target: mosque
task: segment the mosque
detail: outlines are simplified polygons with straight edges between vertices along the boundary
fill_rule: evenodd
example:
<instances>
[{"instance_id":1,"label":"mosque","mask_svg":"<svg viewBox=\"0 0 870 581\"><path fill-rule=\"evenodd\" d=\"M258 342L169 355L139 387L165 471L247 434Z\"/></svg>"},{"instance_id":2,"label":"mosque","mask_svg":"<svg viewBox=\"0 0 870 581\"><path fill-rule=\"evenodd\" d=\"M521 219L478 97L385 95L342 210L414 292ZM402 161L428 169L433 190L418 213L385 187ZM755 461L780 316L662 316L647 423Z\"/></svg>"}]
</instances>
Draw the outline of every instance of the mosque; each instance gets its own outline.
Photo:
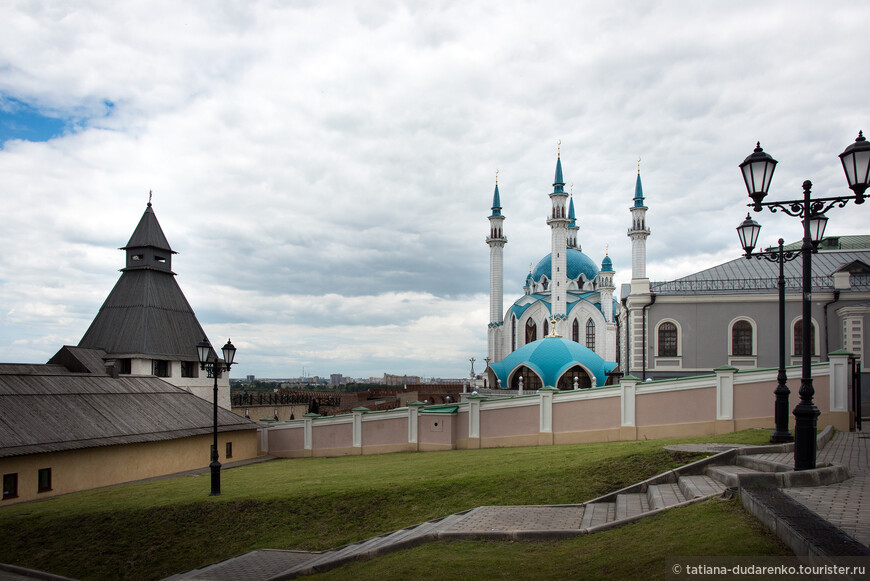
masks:
<instances>
[{"instance_id":1,"label":"mosque","mask_svg":"<svg viewBox=\"0 0 870 581\"><path fill-rule=\"evenodd\" d=\"M563 390L587 388L612 384L619 373L620 316L623 307L614 296L614 271L611 259L607 254L599 264L581 251L572 195L565 191L560 154L557 155L553 192L549 194L551 209L547 222L551 229L551 252L542 258L530 272L523 287L524 293L505 312L503 304L503 250L507 241L498 185L496 181L491 213L489 217L490 231L486 241L490 248L490 321L488 327L487 377L489 385L495 388L532 390L553 387ZM643 231L643 194L638 172L633 218ZM634 237L628 232L633 241L633 256L645 256L643 245L646 236Z\"/></svg>"}]
</instances>

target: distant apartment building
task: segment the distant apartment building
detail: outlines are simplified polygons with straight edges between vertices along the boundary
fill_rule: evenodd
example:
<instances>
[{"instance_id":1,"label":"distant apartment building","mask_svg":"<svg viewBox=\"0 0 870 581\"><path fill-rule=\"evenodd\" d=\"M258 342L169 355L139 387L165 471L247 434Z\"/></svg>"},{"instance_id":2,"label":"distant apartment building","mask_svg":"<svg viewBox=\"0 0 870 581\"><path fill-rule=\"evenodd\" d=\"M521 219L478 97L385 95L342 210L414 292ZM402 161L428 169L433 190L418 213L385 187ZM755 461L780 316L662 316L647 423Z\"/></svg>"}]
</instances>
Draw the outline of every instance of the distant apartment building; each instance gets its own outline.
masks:
<instances>
[{"instance_id":1,"label":"distant apartment building","mask_svg":"<svg viewBox=\"0 0 870 581\"><path fill-rule=\"evenodd\" d=\"M386 374L385 372L383 379L383 384L390 386L403 386L409 384L418 384L422 382L420 376L398 375Z\"/></svg>"}]
</instances>

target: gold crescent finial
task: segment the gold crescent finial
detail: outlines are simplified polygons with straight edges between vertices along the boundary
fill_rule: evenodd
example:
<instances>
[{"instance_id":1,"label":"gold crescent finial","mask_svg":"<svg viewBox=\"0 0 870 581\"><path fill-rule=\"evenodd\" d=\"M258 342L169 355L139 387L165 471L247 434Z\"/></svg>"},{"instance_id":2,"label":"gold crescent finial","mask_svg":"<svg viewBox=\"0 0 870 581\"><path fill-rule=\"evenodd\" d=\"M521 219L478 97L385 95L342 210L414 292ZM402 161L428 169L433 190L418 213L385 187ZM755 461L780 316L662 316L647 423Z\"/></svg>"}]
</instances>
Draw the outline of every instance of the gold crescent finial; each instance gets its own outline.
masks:
<instances>
[{"instance_id":1,"label":"gold crescent finial","mask_svg":"<svg viewBox=\"0 0 870 581\"><path fill-rule=\"evenodd\" d=\"M497 168L496 173L495 180L495 184L498 185L498 175L499 171Z\"/></svg>"},{"instance_id":2,"label":"gold crescent finial","mask_svg":"<svg viewBox=\"0 0 870 581\"><path fill-rule=\"evenodd\" d=\"M637 170L638 176L640 173L640 167L641 157L638 157L637 164Z\"/></svg>"},{"instance_id":3,"label":"gold crescent finial","mask_svg":"<svg viewBox=\"0 0 870 581\"><path fill-rule=\"evenodd\" d=\"M609 256L609 244L606 244L606 256Z\"/></svg>"},{"instance_id":4,"label":"gold crescent finial","mask_svg":"<svg viewBox=\"0 0 870 581\"><path fill-rule=\"evenodd\" d=\"M573 197L573 182L570 186L570 196Z\"/></svg>"},{"instance_id":5,"label":"gold crescent finial","mask_svg":"<svg viewBox=\"0 0 870 581\"><path fill-rule=\"evenodd\" d=\"M532 264L530 261L529 274L532 274Z\"/></svg>"},{"instance_id":6,"label":"gold crescent finial","mask_svg":"<svg viewBox=\"0 0 870 581\"><path fill-rule=\"evenodd\" d=\"M557 145L557 158L560 158L560 153L561 139L559 139Z\"/></svg>"}]
</instances>

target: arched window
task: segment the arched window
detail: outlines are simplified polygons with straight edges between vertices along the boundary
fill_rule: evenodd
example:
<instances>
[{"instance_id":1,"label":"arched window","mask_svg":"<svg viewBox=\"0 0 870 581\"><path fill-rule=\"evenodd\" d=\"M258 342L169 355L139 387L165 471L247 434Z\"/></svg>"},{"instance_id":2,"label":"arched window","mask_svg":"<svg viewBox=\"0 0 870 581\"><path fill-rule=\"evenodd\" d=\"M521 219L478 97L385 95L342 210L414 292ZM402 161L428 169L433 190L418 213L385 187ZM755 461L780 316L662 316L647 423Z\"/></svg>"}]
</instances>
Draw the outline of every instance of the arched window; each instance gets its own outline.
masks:
<instances>
[{"instance_id":1,"label":"arched window","mask_svg":"<svg viewBox=\"0 0 870 581\"><path fill-rule=\"evenodd\" d=\"M517 330L516 329L516 316L512 316L511 325L511 352L515 351L516 349Z\"/></svg>"},{"instance_id":2,"label":"arched window","mask_svg":"<svg viewBox=\"0 0 870 581\"><path fill-rule=\"evenodd\" d=\"M579 342L579 322L576 318L572 324L572 340L575 342Z\"/></svg>"},{"instance_id":3,"label":"arched window","mask_svg":"<svg viewBox=\"0 0 870 581\"><path fill-rule=\"evenodd\" d=\"M549 336L549 321L545 319L543 323L543 337L545 337Z\"/></svg>"},{"instance_id":4,"label":"arched window","mask_svg":"<svg viewBox=\"0 0 870 581\"><path fill-rule=\"evenodd\" d=\"M745 320L741 320L734 323L731 334L732 350L732 355L737 356L753 356L753 329L751 323Z\"/></svg>"},{"instance_id":5,"label":"arched window","mask_svg":"<svg viewBox=\"0 0 870 581\"><path fill-rule=\"evenodd\" d=\"M525 344L531 343L537 339L537 326L533 319L528 319L526 327L525 340Z\"/></svg>"},{"instance_id":6,"label":"arched window","mask_svg":"<svg viewBox=\"0 0 870 581\"><path fill-rule=\"evenodd\" d=\"M589 318L586 323L585 327L586 331L586 336L585 340L587 348L594 351L595 347L595 325L591 318Z\"/></svg>"},{"instance_id":7,"label":"arched window","mask_svg":"<svg viewBox=\"0 0 870 581\"><path fill-rule=\"evenodd\" d=\"M802 320L797 320L794 325L794 356L802 356L803 339L802 331ZM811 324L809 329L810 339L811 355L815 356L817 355L815 347L815 326Z\"/></svg>"},{"instance_id":8,"label":"arched window","mask_svg":"<svg viewBox=\"0 0 870 581\"><path fill-rule=\"evenodd\" d=\"M522 366L516 370L510 380L510 389L517 390L519 389L519 379L522 375L523 381L523 387L524 391L529 390L540 390L543 386L542 382L536 373L526 366Z\"/></svg>"},{"instance_id":9,"label":"arched window","mask_svg":"<svg viewBox=\"0 0 870 581\"><path fill-rule=\"evenodd\" d=\"M665 322L658 326L658 356L663 357L675 357L678 355L677 342L677 328L675 324L670 322Z\"/></svg>"}]
</instances>

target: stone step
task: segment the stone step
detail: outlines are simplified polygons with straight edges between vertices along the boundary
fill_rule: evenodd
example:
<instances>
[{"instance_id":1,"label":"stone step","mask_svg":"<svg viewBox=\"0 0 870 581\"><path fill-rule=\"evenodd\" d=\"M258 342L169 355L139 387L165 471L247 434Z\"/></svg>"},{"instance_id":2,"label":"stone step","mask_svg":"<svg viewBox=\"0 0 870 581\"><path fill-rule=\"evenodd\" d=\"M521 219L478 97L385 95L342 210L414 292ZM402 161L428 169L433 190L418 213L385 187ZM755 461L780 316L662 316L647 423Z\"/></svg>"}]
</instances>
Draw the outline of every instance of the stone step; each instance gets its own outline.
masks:
<instances>
[{"instance_id":1,"label":"stone step","mask_svg":"<svg viewBox=\"0 0 870 581\"><path fill-rule=\"evenodd\" d=\"M758 455L744 455L736 457L736 464L748 468L761 472L786 472L794 469L792 465L776 461L772 459L763 458Z\"/></svg>"},{"instance_id":2,"label":"stone step","mask_svg":"<svg viewBox=\"0 0 870 581\"><path fill-rule=\"evenodd\" d=\"M647 490L647 494L650 510L656 510L679 504L688 500L678 483L667 483L658 485L650 485Z\"/></svg>"},{"instance_id":3,"label":"stone step","mask_svg":"<svg viewBox=\"0 0 870 581\"><path fill-rule=\"evenodd\" d=\"M605 524L614 520L616 507L615 503L590 503L585 506L584 512L580 528L585 529Z\"/></svg>"},{"instance_id":4,"label":"stone step","mask_svg":"<svg viewBox=\"0 0 870 581\"><path fill-rule=\"evenodd\" d=\"M615 506L615 520L621 520L627 518L636 516L650 511L650 504L646 493L630 493L628 494L621 494L617 495Z\"/></svg>"},{"instance_id":5,"label":"stone step","mask_svg":"<svg viewBox=\"0 0 870 581\"><path fill-rule=\"evenodd\" d=\"M707 475L691 475L680 477L678 482L681 489L686 498L689 499L721 495L727 487L721 482L712 478Z\"/></svg>"},{"instance_id":6,"label":"stone step","mask_svg":"<svg viewBox=\"0 0 870 581\"><path fill-rule=\"evenodd\" d=\"M739 475L756 474L760 472L747 467L736 465L720 465L716 466L708 466L705 473L712 478L719 481L727 487L739 487Z\"/></svg>"}]
</instances>

